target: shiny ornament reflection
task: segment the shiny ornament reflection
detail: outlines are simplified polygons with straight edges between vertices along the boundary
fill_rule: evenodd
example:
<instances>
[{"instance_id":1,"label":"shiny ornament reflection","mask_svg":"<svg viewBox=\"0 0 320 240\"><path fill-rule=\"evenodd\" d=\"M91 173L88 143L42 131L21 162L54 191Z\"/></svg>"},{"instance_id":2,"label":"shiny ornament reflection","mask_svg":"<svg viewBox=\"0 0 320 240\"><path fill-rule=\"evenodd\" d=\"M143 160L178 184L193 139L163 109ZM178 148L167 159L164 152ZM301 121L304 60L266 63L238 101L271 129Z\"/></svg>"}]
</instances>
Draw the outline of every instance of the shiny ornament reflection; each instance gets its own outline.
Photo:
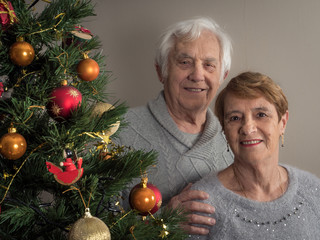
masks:
<instances>
[{"instance_id":1,"label":"shiny ornament reflection","mask_svg":"<svg viewBox=\"0 0 320 240\"><path fill-rule=\"evenodd\" d=\"M22 40L19 40L16 42L10 47L9 54L11 60L15 65L22 66L26 66L30 64L33 60L35 56L35 52L34 49L31 44L28 43Z\"/></svg>"},{"instance_id":2,"label":"shiny ornament reflection","mask_svg":"<svg viewBox=\"0 0 320 240\"><path fill-rule=\"evenodd\" d=\"M18 159L23 156L26 151L27 147L27 143L25 139L21 134L17 133L15 128L11 127L13 128L9 128L8 133L2 136L0 140L0 154L4 157L10 160L14 160Z\"/></svg>"}]
</instances>

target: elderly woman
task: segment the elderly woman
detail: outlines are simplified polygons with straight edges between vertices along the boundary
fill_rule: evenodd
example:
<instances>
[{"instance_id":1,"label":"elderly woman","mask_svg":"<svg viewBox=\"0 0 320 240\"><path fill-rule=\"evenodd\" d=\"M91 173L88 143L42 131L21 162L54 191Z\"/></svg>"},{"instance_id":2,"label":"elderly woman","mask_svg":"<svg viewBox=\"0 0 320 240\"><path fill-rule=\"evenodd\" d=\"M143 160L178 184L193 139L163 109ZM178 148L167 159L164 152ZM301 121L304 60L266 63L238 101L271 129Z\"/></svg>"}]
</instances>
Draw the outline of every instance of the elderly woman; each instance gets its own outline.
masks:
<instances>
[{"instance_id":1,"label":"elderly woman","mask_svg":"<svg viewBox=\"0 0 320 240\"><path fill-rule=\"evenodd\" d=\"M234 163L227 168L217 173L210 174L198 182L194 184L193 189L204 191L211 194L209 199L202 201L213 206L217 209L214 215L217 224L209 228L209 234L205 236L192 235L194 239L309 239L320 239L320 231L319 227L320 217L320 180L312 174L297 169L291 166L279 164L279 145L283 145L285 129L288 121L288 102L280 87L268 77L259 73L245 72L232 79L216 98L215 112L221 124L228 143L234 154Z\"/></svg>"}]
</instances>

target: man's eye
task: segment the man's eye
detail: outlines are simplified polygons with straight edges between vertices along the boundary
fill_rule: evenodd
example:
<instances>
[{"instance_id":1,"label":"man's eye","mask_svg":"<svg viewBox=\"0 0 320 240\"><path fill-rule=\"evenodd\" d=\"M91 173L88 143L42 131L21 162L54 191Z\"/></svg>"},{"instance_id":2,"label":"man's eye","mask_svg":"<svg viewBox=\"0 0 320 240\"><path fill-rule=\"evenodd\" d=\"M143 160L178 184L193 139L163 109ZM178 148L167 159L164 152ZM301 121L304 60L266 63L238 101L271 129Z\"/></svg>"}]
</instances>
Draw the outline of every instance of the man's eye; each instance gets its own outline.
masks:
<instances>
[{"instance_id":1,"label":"man's eye","mask_svg":"<svg viewBox=\"0 0 320 240\"><path fill-rule=\"evenodd\" d=\"M180 68L184 69L188 69L188 68L192 67L192 62L188 60L180 60L179 59L178 64L180 67Z\"/></svg>"},{"instance_id":2,"label":"man's eye","mask_svg":"<svg viewBox=\"0 0 320 240\"><path fill-rule=\"evenodd\" d=\"M186 60L182 60L184 61L180 61L180 64L185 65L191 64L191 62Z\"/></svg>"},{"instance_id":3,"label":"man's eye","mask_svg":"<svg viewBox=\"0 0 320 240\"><path fill-rule=\"evenodd\" d=\"M210 72L211 72L215 71L216 67L216 65L212 63L207 63L204 65L206 69Z\"/></svg>"}]
</instances>

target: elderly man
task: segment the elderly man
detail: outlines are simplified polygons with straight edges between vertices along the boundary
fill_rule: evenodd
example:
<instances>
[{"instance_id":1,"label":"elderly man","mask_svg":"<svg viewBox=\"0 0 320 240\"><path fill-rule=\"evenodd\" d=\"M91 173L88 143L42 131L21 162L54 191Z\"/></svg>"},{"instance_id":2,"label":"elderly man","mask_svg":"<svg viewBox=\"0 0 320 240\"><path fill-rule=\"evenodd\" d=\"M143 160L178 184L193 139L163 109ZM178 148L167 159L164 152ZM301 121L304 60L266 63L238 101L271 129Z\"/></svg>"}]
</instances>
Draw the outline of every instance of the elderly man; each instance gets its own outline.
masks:
<instances>
[{"instance_id":1,"label":"elderly man","mask_svg":"<svg viewBox=\"0 0 320 240\"><path fill-rule=\"evenodd\" d=\"M211 213L215 212L213 206L193 201L199 199L206 199L209 194L199 191L189 190L190 184L200 179L211 171L219 171L230 165L233 161L218 121L209 107L219 87L228 74L231 63L231 43L228 37L214 21L208 18L196 18L180 22L168 28L162 36L156 57L155 65L159 79L163 85L163 90L155 100L151 100L147 105L130 109L125 117L130 126L119 133L118 143L138 149L148 150L154 150L158 152L158 164L148 172L149 182L155 184L161 192L163 197L163 206L176 207L181 205L187 210L196 212ZM207 229L194 226L193 224L204 224L211 225L215 224L215 220L210 217L201 216L196 214L189 214L189 222L183 226L191 234L208 234Z\"/></svg>"}]
</instances>

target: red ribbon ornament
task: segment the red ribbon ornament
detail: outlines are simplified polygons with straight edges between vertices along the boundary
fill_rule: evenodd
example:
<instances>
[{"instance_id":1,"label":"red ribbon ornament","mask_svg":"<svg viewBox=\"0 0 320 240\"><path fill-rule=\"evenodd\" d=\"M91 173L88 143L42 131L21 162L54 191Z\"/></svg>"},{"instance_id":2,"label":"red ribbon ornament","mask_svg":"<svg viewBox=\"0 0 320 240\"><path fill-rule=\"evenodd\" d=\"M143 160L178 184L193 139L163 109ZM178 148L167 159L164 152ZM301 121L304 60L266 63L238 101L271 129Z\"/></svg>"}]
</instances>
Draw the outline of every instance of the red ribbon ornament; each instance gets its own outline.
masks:
<instances>
[{"instance_id":1,"label":"red ribbon ornament","mask_svg":"<svg viewBox=\"0 0 320 240\"><path fill-rule=\"evenodd\" d=\"M0 80L0 98L1 98L4 91L4 87L2 82Z\"/></svg>"},{"instance_id":2,"label":"red ribbon ornament","mask_svg":"<svg viewBox=\"0 0 320 240\"><path fill-rule=\"evenodd\" d=\"M0 19L2 27L3 30L7 29L8 26L12 24L13 24L18 21L18 18L17 18L12 5L10 1L2 0L0 0Z\"/></svg>"},{"instance_id":3,"label":"red ribbon ornament","mask_svg":"<svg viewBox=\"0 0 320 240\"><path fill-rule=\"evenodd\" d=\"M87 33L91 35L93 34L91 33L90 30L87 29L82 27L83 26L75 26L75 28L76 30L84 33Z\"/></svg>"}]
</instances>

